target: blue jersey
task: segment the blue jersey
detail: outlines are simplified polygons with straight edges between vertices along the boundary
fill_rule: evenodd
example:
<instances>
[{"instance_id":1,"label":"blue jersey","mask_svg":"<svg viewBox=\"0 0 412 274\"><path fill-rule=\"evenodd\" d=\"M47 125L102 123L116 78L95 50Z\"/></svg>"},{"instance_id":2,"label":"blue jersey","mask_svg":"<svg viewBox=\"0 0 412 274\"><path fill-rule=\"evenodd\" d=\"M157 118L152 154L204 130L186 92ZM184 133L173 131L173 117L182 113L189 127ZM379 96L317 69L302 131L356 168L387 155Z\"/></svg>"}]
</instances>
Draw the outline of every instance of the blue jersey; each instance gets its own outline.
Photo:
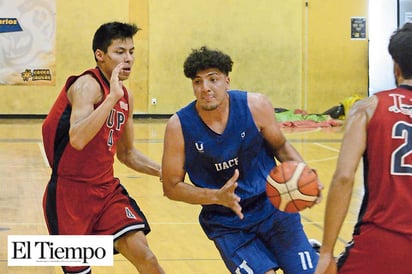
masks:
<instances>
[{"instance_id":1,"label":"blue jersey","mask_svg":"<svg viewBox=\"0 0 412 274\"><path fill-rule=\"evenodd\" d=\"M266 184L266 178L270 171L275 165L274 154L266 142L255 124L247 102L247 92L239 91L229 91L229 118L223 134L218 134L212 130L202 121L195 108L195 101L177 112L182 128L185 146L185 170L193 184L199 187L217 189L221 188L234 173L235 169L239 170L238 186L235 192L241 199L241 205L245 214L244 202L253 200L257 197L264 195ZM204 214L208 213L228 215L235 214L228 208L218 205L206 205L202 207Z\"/></svg>"}]
</instances>

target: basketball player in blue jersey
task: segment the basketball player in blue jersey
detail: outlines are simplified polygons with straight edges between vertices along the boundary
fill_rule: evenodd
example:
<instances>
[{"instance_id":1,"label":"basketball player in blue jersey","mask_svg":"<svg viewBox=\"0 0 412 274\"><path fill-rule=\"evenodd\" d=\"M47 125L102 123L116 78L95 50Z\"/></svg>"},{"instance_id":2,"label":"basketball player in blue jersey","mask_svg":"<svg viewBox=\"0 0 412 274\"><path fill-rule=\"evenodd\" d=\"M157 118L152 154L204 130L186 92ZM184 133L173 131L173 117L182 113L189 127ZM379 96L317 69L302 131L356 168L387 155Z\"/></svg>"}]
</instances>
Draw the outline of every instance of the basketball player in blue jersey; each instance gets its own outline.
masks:
<instances>
[{"instance_id":1,"label":"basketball player in blue jersey","mask_svg":"<svg viewBox=\"0 0 412 274\"><path fill-rule=\"evenodd\" d=\"M281 212L271 204L265 193L266 179L269 172L275 165L275 157L281 162L291 160L303 162L302 157L284 137L275 119L274 108L268 99L262 94L231 90L229 74L233 63L230 57L220 51L203 47L192 52L187 58L184 64L184 75L191 79L196 100L180 110L170 118L166 126L162 164L163 189L166 196L173 200L203 205L199 218L201 226L208 237L214 242L222 257L224 262L231 273L273 273L280 268L286 273L313 273L319 257L305 235L299 214ZM187 173L192 184L184 182Z\"/></svg>"}]
</instances>

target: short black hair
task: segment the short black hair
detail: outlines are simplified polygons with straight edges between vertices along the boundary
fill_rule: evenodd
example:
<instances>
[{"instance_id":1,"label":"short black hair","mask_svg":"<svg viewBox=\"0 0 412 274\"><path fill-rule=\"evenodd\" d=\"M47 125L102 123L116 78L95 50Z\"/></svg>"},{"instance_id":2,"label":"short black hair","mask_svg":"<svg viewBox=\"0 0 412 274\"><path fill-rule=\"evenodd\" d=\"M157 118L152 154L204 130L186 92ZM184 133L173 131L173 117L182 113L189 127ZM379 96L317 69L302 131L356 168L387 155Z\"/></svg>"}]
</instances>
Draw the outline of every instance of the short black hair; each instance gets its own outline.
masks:
<instances>
[{"instance_id":1,"label":"short black hair","mask_svg":"<svg viewBox=\"0 0 412 274\"><path fill-rule=\"evenodd\" d=\"M407 79L412 79L412 23L407 22L400 28L394 32L390 38L388 50L394 61L398 64L404 78Z\"/></svg>"},{"instance_id":2,"label":"short black hair","mask_svg":"<svg viewBox=\"0 0 412 274\"><path fill-rule=\"evenodd\" d=\"M114 21L112 22L106 23L100 26L96 31L93 38L92 48L94 53L98 49L99 49L106 53L108 48L113 40L120 39L132 38L137 32L141 28L138 28L135 24L123 23Z\"/></svg>"},{"instance_id":3,"label":"short black hair","mask_svg":"<svg viewBox=\"0 0 412 274\"><path fill-rule=\"evenodd\" d=\"M209 49L205 46L203 46L199 49L193 49L190 55L186 59L184 63L184 73L187 78L194 79L198 71L211 68L216 68L228 76L230 71L231 73L233 62L230 56L218 50L213 50Z\"/></svg>"}]
</instances>

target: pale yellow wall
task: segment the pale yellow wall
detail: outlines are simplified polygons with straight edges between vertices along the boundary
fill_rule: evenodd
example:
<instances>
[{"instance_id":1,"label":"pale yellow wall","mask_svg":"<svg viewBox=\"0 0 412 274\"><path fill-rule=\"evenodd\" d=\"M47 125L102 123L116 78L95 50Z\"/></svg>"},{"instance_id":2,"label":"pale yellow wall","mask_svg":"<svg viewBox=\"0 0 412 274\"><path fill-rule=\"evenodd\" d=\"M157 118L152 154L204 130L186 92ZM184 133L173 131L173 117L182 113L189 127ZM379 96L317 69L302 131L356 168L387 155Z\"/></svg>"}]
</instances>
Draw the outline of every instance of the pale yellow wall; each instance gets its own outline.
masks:
<instances>
[{"instance_id":1,"label":"pale yellow wall","mask_svg":"<svg viewBox=\"0 0 412 274\"><path fill-rule=\"evenodd\" d=\"M351 34L350 22L351 17L367 17L368 0L348 0L344 1L336 0L310 0L308 10L308 41L307 102L307 109L314 113L320 113L339 103L345 98L357 94L365 98L368 93L368 40L351 40L350 34Z\"/></svg>"},{"instance_id":2,"label":"pale yellow wall","mask_svg":"<svg viewBox=\"0 0 412 274\"><path fill-rule=\"evenodd\" d=\"M243 0L178 0L174 1L162 0L151 1L147 0L105 0L103 5L101 0L82 1L78 0L67 1L57 0L56 86L0 86L0 114L46 114L68 76L95 65L91 48L91 39L96 28L102 23L114 20L135 22L143 29L135 36L136 60L131 78L126 84L135 95L135 113L152 114L171 114L193 99L190 81L184 77L182 67L185 57L190 53L191 49L206 45L212 48L218 48L230 54L234 61L234 69L231 75L233 88L261 92L268 95L275 107L292 108L304 108L311 112L320 112L339 103L343 98L355 94L367 95L367 41L350 41L350 16L367 16L367 0L329 1L309 0L309 7L305 8L305 0L261 0L257 1ZM157 98L157 106L150 105L151 98Z\"/></svg>"},{"instance_id":3,"label":"pale yellow wall","mask_svg":"<svg viewBox=\"0 0 412 274\"><path fill-rule=\"evenodd\" d=\"M302 17L303 1L263 0L256 1L242 0L211 0L207 1L199 0L182 0L178 1L159 0L150 2L149 7L149 99L157 97L157 106L149 105L149 113L172 113L194 99L193 95L190 80L183 76L183 62L192 49L205 45L214 48L218 48L231 55L234 62L233 71L230 75L232 80L231 88L262 92L268 95L275 106L299 107L301 102L301 78Z\"/></svg>"},{"instance_id":4,"label":"pale yellow wall","mask_svg":"<svg viewBox=\"0 0 412 274\"><path fill-rule=\"evenodd\" d=\"M149 55L150 51L149 46L149 28L148 23L149 15L148 10L149 12L148 4L149 0L138 0L140 1L131 0L129 7L129 21L137 24L140 29L134 38L135 44L135 62L133 67L131 76L129 79L129 89L134 95L134 113L141 113L146 114L148 113L149 91L148 84L149 86Z\"/></svg>"}]
</instances>

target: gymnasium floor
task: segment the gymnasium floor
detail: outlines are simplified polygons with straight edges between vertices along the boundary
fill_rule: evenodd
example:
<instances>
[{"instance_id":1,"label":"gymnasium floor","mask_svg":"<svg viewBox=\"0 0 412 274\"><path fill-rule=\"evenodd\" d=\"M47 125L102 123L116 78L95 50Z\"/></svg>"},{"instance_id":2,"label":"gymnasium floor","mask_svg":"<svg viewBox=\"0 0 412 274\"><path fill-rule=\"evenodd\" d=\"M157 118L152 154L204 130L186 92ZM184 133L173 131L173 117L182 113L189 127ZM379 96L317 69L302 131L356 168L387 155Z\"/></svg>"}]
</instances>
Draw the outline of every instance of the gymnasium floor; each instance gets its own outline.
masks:
<instances>
[{"instance_id":1,"label":"gymnasium floor","mask_svg":"<svg viewBox=\"0 0 412 274\"><path fill-rule=\"evenodd\" d=\"M50 170L45 159L41 141L41 120L9 119L0 120L0 273L4 274L39 273L43 274L62 273L60 267L7 267L7 235L47 235L41 204L43 192L49 178ZM167 273L177 274L228 273L215 247L206 237L201 230L197 218L200 207L169 200L163 196L161 184L156 178L136 173L115 162L115 173L138 203L151 224L152 230L148 237L149 244ZM334 128L284 129L285 134L311 167L316 169L325 188L323 194L325 198L334 171L342 135L342 127ZM135 144L137 148L157 161L161 161L165 120L151 119L149 120L135 120ZM363 192L361 176L361 169L359 167L351 206L337 245L336 255L343 250L345 241L350 240L353 225L356 220L360 202ZM302 220L308 237L321 240L323 223L324 202L312 208L302 211ZM137 273L131 264L120 255L115 255L114 267L93 267L93 273L104 274Z\"/></svg>"}]
</instances>

